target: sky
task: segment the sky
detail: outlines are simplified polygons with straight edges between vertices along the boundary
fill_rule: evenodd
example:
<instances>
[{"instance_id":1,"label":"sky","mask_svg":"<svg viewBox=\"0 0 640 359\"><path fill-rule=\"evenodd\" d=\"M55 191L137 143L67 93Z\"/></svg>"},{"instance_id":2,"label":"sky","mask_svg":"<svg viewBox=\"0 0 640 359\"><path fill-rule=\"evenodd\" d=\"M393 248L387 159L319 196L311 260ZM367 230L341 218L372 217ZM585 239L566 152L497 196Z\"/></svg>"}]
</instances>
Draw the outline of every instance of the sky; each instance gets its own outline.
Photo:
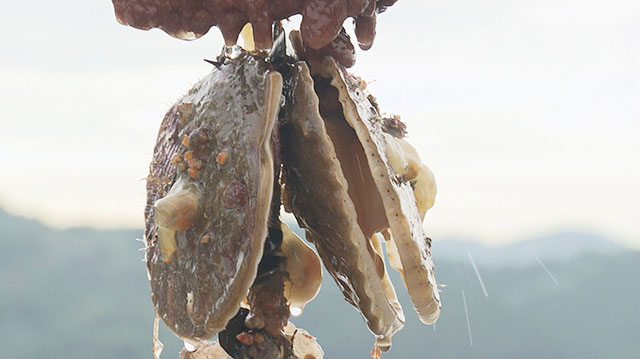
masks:
<instances>
[{"instance_id":1,"label":"sky","mask_svg":"<svg viewBox=\"0 0 640 359\"><path fill-rule=\"evenodd\" d=\"M496 245L560 230L590 231L640 249L640 40L640 4L635 0L484 0L439 0L419 1L401 0L378 18L378 35L372 50L359 53L354 72L363 77L384 111L399 114L409 127L409 138L436 176L439 191L435 207L428 213L425 226L432 239L462 236ZM216 57L222 46L222 37L216 28L199 40L188 42L175 39L158 30L142 31L117 24L110 0L55 2L36 0L28 2L11 2L0 15L0 180L0 206L14 214L37 218L54 227L91 226L99 228L142 227L145 193L144 182L160 122L168 108L212 67L201 59Z\"/></svg>"}]
</instances>

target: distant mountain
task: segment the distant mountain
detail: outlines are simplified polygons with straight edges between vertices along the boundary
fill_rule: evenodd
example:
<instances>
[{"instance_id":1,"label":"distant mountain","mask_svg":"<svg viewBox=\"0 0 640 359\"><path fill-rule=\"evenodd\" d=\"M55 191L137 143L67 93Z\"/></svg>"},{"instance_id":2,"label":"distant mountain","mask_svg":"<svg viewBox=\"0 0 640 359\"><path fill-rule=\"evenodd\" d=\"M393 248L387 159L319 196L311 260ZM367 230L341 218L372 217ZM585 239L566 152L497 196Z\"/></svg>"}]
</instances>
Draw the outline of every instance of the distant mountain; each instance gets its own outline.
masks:
<instances>
[{"instance_id":1,"label":"distant mountain","mask_svg":"<svg viewBox=\"0 0 640 359\"><path fill-rule=\"evenodd\" d=\"M384 354L383 359L436 358L531 358L592 359L601 358L632 359L640 358L640 287L636 285L640 266L640 253L622 249L618 252L601 250L582 252L574 250L591 239L582 240L575 234L576 244L563 249L564 253L582 253L550 260L544 249L548 247L559 248L556 238L550 243L537 239L522 248L530 249L546 262L544 268L537 261L516 266L488 266L485 257L508 264L494 252L490 258L483 255L481 245L463 242L457 247L445 245L448 241L436 241L434 251L438 281L442 286L443 312L436 326L424 326L418 322L398 273L390 271L407 319L405 328L396 335L391 351ZM0 211L0 353L2 358L34 359L43 358L151 358L151 332L153 312L140 244L133 239L141 237L141 231L101 231L90 229L53 230L35 221L14 217ZM317 336L326 353L326 359L368 358L373 340L358 312L344 301L337 287L330 277L326 276L320 294L294 322ZM160 336L165 345L164 359L176 358L182 343L163 327ZM479 269L488 297L484 294L466 251L472 252ZM489 248L489 252L499 250L512 255L522 250L516 244L499 249Z\"/></svg>"},{"instance_id":2,"label":"distant mountain","mask_svg":"<svg viewBox=\"0 0 640 359\"><path fill-rule=\"evenodd\" d=\"M437 240L433 242L433 256L440 260L468 260L469 253L476 262L485 265L496 266L529 265L536 262L536 258L542 261L564 261L577 258L586 255L599 255L608 256L621 254L629 250L615 242L594 234L579 232L559 232L544 236L521 241L503 246L492 246L466 240L452 239Z\"/></svg>"},{"instance_id":3,"label":"distant mountain","mask_svg":"<svg viewBox=\"0 0 640 359\"><path fill-rule=\"evenodd\" d=\"M545 262L564 261L591 254L609 256L623 253L629 249L609 239L595 234L583 232L557 232L542 236L528 239L501 246L492 246L468 239L454 238L437 239L432 242L434 258L441 262L448 260L461 261L469 261L469 253L477 264L494 267L521 265L530 265L537 262L536 258ZM299 228L295 222L287 223L300 237L304 238L304 231Z\"/></svg>"}]
</instances>

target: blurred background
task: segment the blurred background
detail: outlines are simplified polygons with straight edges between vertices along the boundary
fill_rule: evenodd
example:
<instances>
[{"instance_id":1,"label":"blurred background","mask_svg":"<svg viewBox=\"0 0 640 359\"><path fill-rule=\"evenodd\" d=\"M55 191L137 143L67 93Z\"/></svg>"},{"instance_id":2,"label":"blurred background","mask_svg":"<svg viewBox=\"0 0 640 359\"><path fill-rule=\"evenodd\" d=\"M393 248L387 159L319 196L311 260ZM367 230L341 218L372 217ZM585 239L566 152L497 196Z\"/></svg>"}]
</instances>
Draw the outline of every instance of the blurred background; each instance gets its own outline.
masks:
<instances>
[{"instance_id":1,"label":"blurred background","mask_svg":"<svg viewBox=\"0 0 640 359\"><path fill-rule=\"evenodd\" d=\"M634 0L488 1L401 0L378 18L378 35L372 51L360 52L353 71L365 79L384 111L400 114L408 126L410 140L436 175L439 191L435 207L427 215L425 227L433 242L437 278L442 287L443 313L435 326L420 325L398 276L392 275L408 321L385 358L640 358L640 160L640 4ZM144 181L160 121L170 105L212 68L202 58L215 59L223 44L218 29L191 43L174 39L159 30L142 31L117 24L110 1L68 1L64 3L36 0L10 3L0 15L0 265L0 356L7 358L150 358L153 311L139 241L143 229ZM294 322L317 336L328 358L368 358L373 341L360 315L344 301L330 277L326 276L321 293ZM163 327L164 358L176 358L182 343Z\"/></svg>"}]
</instances>

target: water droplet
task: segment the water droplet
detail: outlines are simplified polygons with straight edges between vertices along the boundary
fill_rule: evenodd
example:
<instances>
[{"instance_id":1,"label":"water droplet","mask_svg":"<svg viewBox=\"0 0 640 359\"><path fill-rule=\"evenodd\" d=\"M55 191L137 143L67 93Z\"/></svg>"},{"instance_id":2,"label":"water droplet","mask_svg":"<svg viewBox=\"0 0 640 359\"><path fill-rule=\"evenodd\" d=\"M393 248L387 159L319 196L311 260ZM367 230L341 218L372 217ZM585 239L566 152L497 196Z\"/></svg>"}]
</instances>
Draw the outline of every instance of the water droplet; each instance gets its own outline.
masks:
<instances>
[{"instance_id":1,"label":"water droplet","mask_svg":"<svg viewBox=\"0 0 640 359\"><path fill-rule=\"evenodd\" d=\"M196 351L199 345L199 343L195 343L190 341L186 339L183 339L185 351L186 349L188 352L192 352Z\"/></svg>"},{"instance_id":2,"label":"water droplet","mask_svg":"<svg viewBox=\"0 0 640 359\"><path fill-rule=\"evenodd\" d=\"M160 359L160 356L164 346L162 342L159 339L159 326L160 318L156 315L154 322L153 329L153 347L152 351L153 353L154 359Z\"/></svg>"},{"instance_id":3,"label":"water droplet","mask_svg":"<svg viewBox=\"0 0 640 359\"><path fill-rule=\"evenodd\" d=\"M290 312L292 316L296 316L296 317L301 315L303 310L303 308L301 307L294 306L290 307Z\"/></svg>"},{"instance_id":4,"label":"water droplet","mask_svg":"<svg viewBox=\"0 0 640 359\"><path fill-rule=\"evenodd\" d=\"M477 278L480 284L485 297L488 297L488 293L485 286L484 282L477 267L475 262L470 252L468 250L467 252L468 256L475 272Z\"/></svg>"},{"instance_id":5,"label":"water droplet","mask_svg":"<svg viewBox=\"0 0 640 359\"><path fill-rule=\"evenodd\" d=\"M470 346L473 347L473 342L471 330L469 317L468 310L465 293L463 289L462 292L462 296L463 300L464 310L466 321Z\"/></svg>"},{"instance_id":6,"label":"water droplet","mask_svg":"<svg viewBox=\"0 0 640 359\"><path fill-rule=\"evenodd\" d=\"M555 284L556 286L560 286L559 282L557 280L547 267L544 264L533 251L529 250L532 255L537 262L544 270L551 279Z\"/></svg>"}]
</instances>

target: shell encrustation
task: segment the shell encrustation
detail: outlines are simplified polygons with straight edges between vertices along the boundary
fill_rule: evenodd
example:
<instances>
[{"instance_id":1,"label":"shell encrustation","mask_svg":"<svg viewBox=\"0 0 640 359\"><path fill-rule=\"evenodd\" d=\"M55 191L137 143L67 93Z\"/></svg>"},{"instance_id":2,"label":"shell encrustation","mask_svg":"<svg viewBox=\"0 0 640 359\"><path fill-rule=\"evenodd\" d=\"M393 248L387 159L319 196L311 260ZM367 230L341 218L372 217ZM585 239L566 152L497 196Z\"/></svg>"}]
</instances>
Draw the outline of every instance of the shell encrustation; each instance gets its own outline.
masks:
<instances>
[{"instance_id":1,"label":"shell encrustation","mask_svg":"<svg viewBox=\"0 0 640 359\"><path fill-rule=\"evenodd\" d=\"M315 244L325 265L342 290L346 300L359 309L377 340L378 349L385 350L389 348L393 334L403 327L404 316L386 272L378 233L384 234L387 244L397 250L391 258L394 268L401 270L412 301L421 321L429 324L435 322L440 312L440 302L431 259L431 245L423 230L420 209L432 206L435 193L435 183L430 171L422 164L408 143L385 129L385 121L379 113L376 103L363 87L361 81L350 75L330 58L326 58L321 64L312 66L311 71L304 62L297 64L294 71L294 92L286 113L287 122L281 130L281 144L289 150L282 153L285 172L285 200L301 226L306 229L308 239Z\"/></svg>"},{"instance_id":2,"label":"shell encrustation","mask_svg":"<svg viewBox=\"0 0 640 359\"><path fill-rule=\"evenodd\" d=\"M263 58L242 53L203 79L166 114L159 133L147 184L146 229L147 265L156 312L179 337L190 339L206 339L222 330L236 313L254 281L266 238L274 181L274 157L271 139L281 101L282 75L270 69Z\"/></svg>"}]
</instances>

